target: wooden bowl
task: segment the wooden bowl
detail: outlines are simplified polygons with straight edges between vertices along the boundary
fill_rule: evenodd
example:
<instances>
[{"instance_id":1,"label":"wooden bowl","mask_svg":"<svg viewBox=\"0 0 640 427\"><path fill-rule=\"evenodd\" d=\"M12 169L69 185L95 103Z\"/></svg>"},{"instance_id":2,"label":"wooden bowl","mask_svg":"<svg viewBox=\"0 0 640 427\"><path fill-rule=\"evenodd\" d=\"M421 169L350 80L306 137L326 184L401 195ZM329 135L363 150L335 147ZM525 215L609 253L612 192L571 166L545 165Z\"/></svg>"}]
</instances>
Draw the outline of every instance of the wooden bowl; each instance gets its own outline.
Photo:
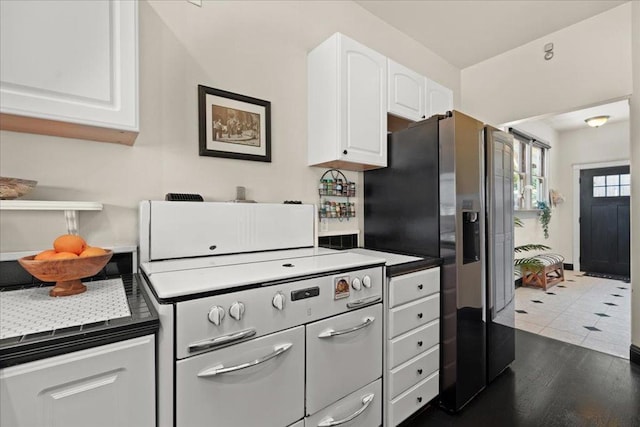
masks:
<instances>
[{"instance_id":1,"label":"wooden bowl","mask_svg":"<svg viewBox=\"0 0 640 427\"><path fill-rule=\"evenodd\" d=\"M102 255L70 259L50 260L34 260L34 256L30 256L24 257L18 260L22 267L35 277L45 282L57 282L48 295L55 297L64 296L75 295L86 291L86 286L82 284L80 279L93 276L99 272L108 262L114 253L108 249L106 254Z\"/></svg>"},{"instance_id":2,"label":"wooden bowl","mask_svg":"<svg viewBox=\"0 0 640 427\"><path fill-rule=\"evenodd\" d=\"M4 177L0 177L0 199L4 200L15 199L25 195L33 189L36 185L37 181L14 178Z\"/></svg>"}]
</instances>

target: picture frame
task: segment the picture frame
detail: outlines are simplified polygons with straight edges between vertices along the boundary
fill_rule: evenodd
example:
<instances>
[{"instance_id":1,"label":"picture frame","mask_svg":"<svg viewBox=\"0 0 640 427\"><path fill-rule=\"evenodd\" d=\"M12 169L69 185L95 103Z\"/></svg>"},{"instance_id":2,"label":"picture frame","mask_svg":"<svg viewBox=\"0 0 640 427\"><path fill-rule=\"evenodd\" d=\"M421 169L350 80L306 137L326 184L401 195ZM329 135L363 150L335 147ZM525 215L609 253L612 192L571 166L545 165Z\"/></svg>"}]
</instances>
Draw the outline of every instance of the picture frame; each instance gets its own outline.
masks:
<instances>
[{"instance_id":1,"label":"picture frame","mask_svg":"<svg viewBox=\"0 0 640 427\"><path fill-rule=\"evenodd\" d=\"M271 102L198 84L199 126L199 155L244 160L271 162L270 117Z\"/></svg>"}]
</instances>

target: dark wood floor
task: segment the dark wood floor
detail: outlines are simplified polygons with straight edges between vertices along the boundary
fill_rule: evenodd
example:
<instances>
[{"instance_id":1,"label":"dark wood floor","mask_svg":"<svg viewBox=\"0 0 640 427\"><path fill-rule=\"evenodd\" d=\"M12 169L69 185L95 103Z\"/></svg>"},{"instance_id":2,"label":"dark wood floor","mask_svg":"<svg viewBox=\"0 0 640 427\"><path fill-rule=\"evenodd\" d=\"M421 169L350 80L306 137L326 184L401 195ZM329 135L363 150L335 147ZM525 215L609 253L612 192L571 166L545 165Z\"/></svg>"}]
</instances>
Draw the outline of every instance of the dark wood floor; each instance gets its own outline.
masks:
<instances>
[{"instance_id":1,"label":"dark wood floor","mask_svg":"<svg viewBox=\"0 0 640 427\"><path fill-rule=\"evenodd\" d=\"M640 427L640 367L620 358L522 331L516 331L516 361L500 377L481 393L458 414L450 415L436 408L430 408L406 424L406 427L439 426L488 426L492 427L513 426L542 426L547 427L588 426Z\"/></svg>"}]
</instances>

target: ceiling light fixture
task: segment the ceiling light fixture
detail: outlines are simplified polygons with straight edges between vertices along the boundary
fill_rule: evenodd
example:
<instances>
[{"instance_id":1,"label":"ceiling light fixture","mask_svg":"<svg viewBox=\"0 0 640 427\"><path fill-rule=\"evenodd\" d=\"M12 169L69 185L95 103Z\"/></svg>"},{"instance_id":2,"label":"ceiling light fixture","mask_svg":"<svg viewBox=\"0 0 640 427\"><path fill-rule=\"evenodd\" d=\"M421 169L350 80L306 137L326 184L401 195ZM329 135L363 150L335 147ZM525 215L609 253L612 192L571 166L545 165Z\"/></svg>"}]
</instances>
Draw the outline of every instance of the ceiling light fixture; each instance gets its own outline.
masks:
<instances>
[{"instance_id":1,"label":"ceiling light fixture","mask_svg":"<svg viewBox=\"0 0 640 427\"><path fill-rule=\"evenodd\" d=\"M602 115L604 116L597 116L585 119L585 122L591 127L599 127L603 125L609 120L610 116L606 115Z\"/></svg>"}]
</instances>

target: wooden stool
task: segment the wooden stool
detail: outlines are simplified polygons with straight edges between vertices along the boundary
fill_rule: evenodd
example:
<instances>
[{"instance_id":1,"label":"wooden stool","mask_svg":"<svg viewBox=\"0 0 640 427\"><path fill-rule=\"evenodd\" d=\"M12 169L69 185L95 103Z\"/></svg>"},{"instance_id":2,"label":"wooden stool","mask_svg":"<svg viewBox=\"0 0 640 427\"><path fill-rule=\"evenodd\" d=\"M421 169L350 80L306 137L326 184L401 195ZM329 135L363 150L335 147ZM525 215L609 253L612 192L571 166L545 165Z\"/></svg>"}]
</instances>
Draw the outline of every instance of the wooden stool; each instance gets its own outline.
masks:
<instances>
[{"instance_id":1,"label":"wooden stool","mask_svg":"<svg viewBox=\"0 0 640 427\"><path fill-rule=\"evenodd\" d=\"M546 291L549 288L564 280L564 271L563 264L564 258L558 254L541 254L533 257L538 260L544 265L537 270L527 268L523 268L522 275L522 282L523 286L529 286L541 288Z\"/></svg>"}]
</instances>

